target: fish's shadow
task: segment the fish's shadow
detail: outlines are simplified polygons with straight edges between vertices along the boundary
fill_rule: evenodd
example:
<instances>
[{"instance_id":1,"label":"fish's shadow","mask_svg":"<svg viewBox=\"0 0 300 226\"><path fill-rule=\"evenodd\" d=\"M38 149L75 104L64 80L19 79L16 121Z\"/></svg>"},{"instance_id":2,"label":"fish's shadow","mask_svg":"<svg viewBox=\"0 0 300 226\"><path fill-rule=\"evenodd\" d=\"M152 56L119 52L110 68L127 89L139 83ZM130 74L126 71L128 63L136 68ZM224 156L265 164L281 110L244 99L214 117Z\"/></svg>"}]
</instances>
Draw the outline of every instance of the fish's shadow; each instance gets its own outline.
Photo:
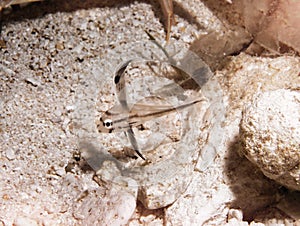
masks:
<instances>
[{"instance_id":1,"label":"fish's shadow","mask_svg":"<svg viewBox=\"0 0 300 226\"><path fill-rule=\"evenodd\" d=\"M225 159L225 167L224 171L231 190L236 198L229 204L231 208L243 210L243 220L250 222L261 218L265 219L278 219L278 212L282 213L282 211L277 208L277 204L282 200L289 202L288 198L291 191L265 176L257 166L252 163L245 157L240 154L242 146L239 137L236 137L235 141L232 142ZM284 221L287 216L283 213L282 217ZM266 212L271 214L267 215L266 216Z\"/></svg>"}]
</instances>

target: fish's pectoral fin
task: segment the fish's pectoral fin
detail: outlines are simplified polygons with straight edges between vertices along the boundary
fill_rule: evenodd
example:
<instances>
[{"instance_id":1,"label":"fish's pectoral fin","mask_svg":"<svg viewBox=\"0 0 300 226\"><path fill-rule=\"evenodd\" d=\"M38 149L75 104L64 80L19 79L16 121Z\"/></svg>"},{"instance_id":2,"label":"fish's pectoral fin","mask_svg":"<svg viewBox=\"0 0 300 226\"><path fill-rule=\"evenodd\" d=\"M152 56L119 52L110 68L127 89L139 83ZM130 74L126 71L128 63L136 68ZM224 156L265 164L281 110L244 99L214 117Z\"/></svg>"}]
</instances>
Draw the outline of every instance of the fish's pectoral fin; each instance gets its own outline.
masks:
<instances>
[{"instance_id":1,"label":"fish's pectoral fin","mask_svg":"<svg viewBox=\"0 0 300 226\"><path fill-rule=\"evenodd\" d=\"M138 156L142 158L142 159L146 161L146 160L143 156L139 151L140 150L135 150L137 149L133 150L138 154Z\"/></svg>"},{"instance_id":2,"label":"fish's pectoral fin","mask_svg":"<svg viewBox=\"0 0 300 226\"><path fill-rule=\"evenodd\" d=\"M127 134L131 143L132 146L134 150L138 155L140 157L144 160L146 160L140 152L138 146L138 144L133 131L131 125L127 131Z\"/></svg>"}]
</instances>

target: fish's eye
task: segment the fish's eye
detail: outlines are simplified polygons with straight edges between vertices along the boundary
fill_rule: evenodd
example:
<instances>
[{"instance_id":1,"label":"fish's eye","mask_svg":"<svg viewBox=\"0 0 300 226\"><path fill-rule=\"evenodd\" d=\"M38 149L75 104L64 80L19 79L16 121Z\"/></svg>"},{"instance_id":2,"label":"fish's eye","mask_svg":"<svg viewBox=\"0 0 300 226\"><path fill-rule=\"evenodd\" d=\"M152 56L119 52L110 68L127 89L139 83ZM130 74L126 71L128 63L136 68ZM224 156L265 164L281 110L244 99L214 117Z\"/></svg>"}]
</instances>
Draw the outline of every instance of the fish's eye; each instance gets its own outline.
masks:
<instances>
[{"instance_id":1,"label":"fish's eye","mask_svg":"<svg viewBox=\"0 0 300 226\"><path fill-rule=\"evenodd\" d=\"M103 126L107 128L111 128L113 125L113 123L111 119L107 119L103 121Z\"/></svg>"},{"instance_id":2,"label":"fish's eye","mask_svg":"<svg viewBox=\"0 0 300 226\"><path fill-rule=\"evenodd\" d=\"M116 75L114 79L114 83L117 84L119 83L121 76L120 75Z\"/></svg>"}]
</instances>

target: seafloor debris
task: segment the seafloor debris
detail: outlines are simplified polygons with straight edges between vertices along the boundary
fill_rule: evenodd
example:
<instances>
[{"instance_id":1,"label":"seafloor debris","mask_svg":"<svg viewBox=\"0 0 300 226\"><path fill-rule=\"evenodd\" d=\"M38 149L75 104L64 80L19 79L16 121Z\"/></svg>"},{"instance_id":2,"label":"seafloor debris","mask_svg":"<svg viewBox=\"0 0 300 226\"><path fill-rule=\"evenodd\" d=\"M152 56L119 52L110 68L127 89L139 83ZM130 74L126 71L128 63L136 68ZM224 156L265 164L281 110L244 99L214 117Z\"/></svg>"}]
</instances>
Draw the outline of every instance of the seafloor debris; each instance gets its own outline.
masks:
<instances>
[{"instance_id":1,"label":"seafloor debris","mask_svg":"<svg viewBox=\"0 0 300 226\"><path fill-rule=\"evenodd\" d=\"M245 28L251 33L254 39L254 43L272 52L281 53L289 52L291 50L298 52L300 52L300 13L299 15L300 7L300 1L270 0L255 0L250 2L245 0L238 2L240 12L242 12L244 21Z\"/></svg>"},{"instance_id":2,"label":"seafloor debris","mask_svg":"<svg viewBox=\"0 0 300 226\"><path fill-rule=\"evenodd\" d=\"M225 10L224 6L214 5L217 11L222 11L222 16L218 16L222 24L222 30L213 30L207 33L200 35L196 41L191 45L190 49L195 52L210 66L213 71L220 68L226 61L223 59L227 56L236 55L244 51L252 55L278 55L286 53L295 54L300 54L300 18L299 14L300 8L300 1L295 1L255 0L253 1L234 1L231 7ZM236 14L239 19L234 19ZM232 20L229 24L227 20Z\"/></svg>"}]
</instances>

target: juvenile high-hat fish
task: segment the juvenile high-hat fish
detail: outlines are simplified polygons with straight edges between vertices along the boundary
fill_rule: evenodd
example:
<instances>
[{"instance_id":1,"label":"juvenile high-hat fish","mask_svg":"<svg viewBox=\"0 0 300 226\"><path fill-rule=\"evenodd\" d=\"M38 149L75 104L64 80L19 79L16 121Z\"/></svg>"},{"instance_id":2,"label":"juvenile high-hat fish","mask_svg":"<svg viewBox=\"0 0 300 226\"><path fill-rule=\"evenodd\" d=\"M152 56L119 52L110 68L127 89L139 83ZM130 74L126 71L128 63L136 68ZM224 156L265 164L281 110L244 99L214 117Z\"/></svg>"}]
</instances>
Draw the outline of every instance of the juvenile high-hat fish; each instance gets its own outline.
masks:
<instances>
[{"instance_id":1,"label":"juvenile high-hat fish","mask_svg":"<svg viewBox=\"0 0 300 226\"><path fill-rule=\"evenodd\" d=\"M145 122L165 115L177 111L182 110L193 105L201 102L207 100L203 97L191 100L188 100L181 104L176 106L168 105L163 105L156 101L162 98L150 96L145 98L146 102L141 103L141 102L130 105L127 101L126 96L126 88L125 73L128 66L133 60L128 60L119 68L115 74L114 81L117 89L117 93L120 104L115 106L103 114L100 118L97 123L97 128L99 132L104 132L108 133L117 132L126 132L134 150L141 158L145 160L143 156L140 152L132 127L137 127L141 125ZM176 69L180 72L184 72L181 69L176 67L175 61L167 52L154 38L150 33L146 32L149 37L163 52L166 56L170 64ZM190 79L188 75L188 79L184 78L183 82Z\"/></svg>"}]
</instances>

